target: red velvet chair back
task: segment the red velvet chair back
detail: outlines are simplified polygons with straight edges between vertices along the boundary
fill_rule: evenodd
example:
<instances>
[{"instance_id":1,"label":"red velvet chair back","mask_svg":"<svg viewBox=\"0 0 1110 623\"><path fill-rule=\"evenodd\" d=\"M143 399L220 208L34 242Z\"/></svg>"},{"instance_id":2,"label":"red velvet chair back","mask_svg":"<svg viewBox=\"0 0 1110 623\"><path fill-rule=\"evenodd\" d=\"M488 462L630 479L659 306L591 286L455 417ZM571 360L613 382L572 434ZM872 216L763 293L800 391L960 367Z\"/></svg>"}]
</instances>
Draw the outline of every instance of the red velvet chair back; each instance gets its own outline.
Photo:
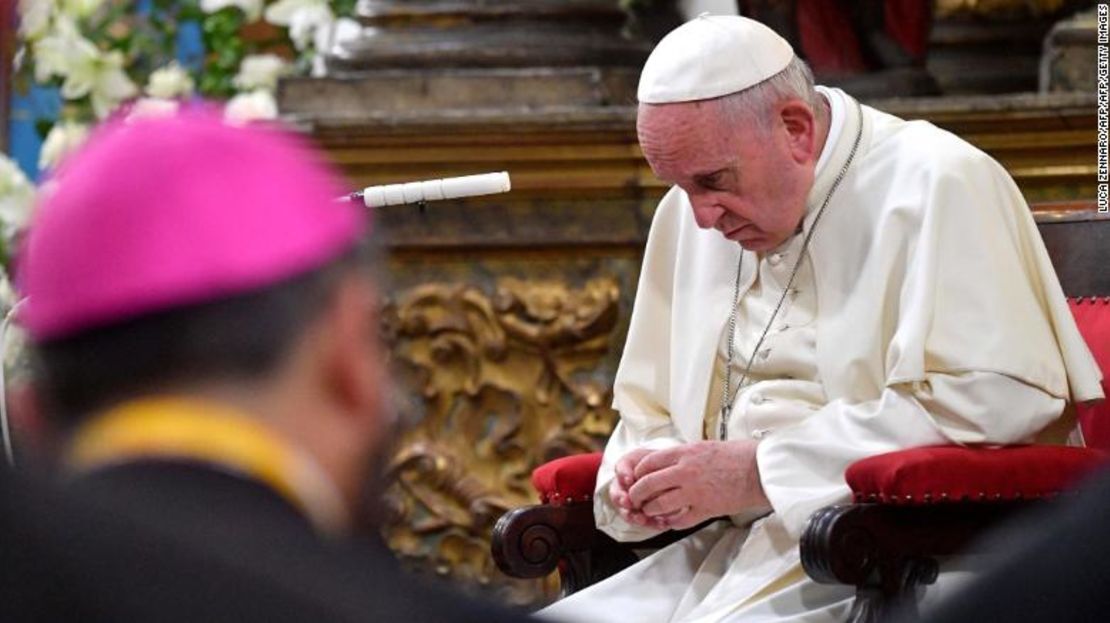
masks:
<instances>
[{"instance_id":1,"label":"red velvet chair back","mask_svg":"<svg viewBox=\"0 0 1110 623\"><path fill-rule=\"evenodd\" d=\"M1104 394L1110 397L1110 296L1069 299L1069 305L1074 315L1079 329L1099 365L1103 376L1102 385ZM1099 402L1076 406L1078 420L1087 446L1110 451L1110 400L1104 400Z\"/></svg>"},{"instance_id":2,"label":"red velvet chair back","mask_svg":"<svg viewBox=\"0 0 1110 623\"><path fill-rule=\"evenodd\" d=\"M1110 395L1110 291L1110 214L1098 214L1093 201L1056 204L1039 204L1036 211L1039 229L1080 331L1102 371L1104 393ZM1105 400L1100 403L1076 406L1078 420L1087 446L1110 451L1110 401Z\"/></svg>"}]
</instances>

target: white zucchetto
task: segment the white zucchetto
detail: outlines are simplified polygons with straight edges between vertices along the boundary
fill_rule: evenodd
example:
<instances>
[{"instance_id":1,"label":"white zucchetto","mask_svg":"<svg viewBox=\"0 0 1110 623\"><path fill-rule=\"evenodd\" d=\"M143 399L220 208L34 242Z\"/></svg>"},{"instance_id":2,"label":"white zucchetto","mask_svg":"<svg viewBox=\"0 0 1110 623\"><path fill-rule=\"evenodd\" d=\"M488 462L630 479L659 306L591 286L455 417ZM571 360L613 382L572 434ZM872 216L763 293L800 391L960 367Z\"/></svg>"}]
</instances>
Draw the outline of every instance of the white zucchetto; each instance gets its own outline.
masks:
<instances>
[{"instance_id":1,"label":"white zucchetto","mask_svg":"<svg viewBox=\"0 0 1110 623\"><path fill-rule=\"evenodd\" d=\"M651 53L642 71L638 88L639 103L656 104L684 102L720 97L752 87L785 69L794 57L793 50L788 42L764 24L745 17L702 15L680 26L665 36Z\"/></svg>"}]
</instances>

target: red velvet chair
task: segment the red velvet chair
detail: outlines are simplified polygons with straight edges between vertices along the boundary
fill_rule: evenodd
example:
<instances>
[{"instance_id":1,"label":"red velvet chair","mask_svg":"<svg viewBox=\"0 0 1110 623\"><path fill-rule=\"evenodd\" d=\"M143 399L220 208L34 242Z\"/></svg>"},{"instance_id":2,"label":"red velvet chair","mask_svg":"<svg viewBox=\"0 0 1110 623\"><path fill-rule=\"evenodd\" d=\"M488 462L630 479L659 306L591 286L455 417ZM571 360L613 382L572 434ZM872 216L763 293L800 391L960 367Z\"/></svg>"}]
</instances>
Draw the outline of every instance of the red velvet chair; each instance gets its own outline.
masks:
<instances>
[{"instance_id":1,"label":"red velvet chair","mask_svg":"<svg viewBox=\"0 0 1110 623\"><path fill-rule=\"evenodd\" d=\"M1088 448L1031 445L991 449L952 446L916 448L868 458L851 465L844 476L854 495L854 503L823 508L811 517L800 543L803 567L814 581L855 585L858 593L849 621L876 621L884 616L900 595L920 584L931 584L937 576L937 558L965 551L982 532L1021 510L1067 491L1105 463L1110 447L1110 401L1076 407L1076 414ZM561 458L538 467L531 477L543 504L509 511L495 526L492 548L495 561L504 572L515 577L541 577L559 568L565 595L599 580L637 560L628 544L617 543L594 528L591 497L601 454L597 453ZM1082 334L1102 368L1104 392L1110 396L1110 215L1084 214L1039 218L1039 227ZM684 534L668 533L633 546L638 549L672 542Z\"/></svg>"}]
</instances>

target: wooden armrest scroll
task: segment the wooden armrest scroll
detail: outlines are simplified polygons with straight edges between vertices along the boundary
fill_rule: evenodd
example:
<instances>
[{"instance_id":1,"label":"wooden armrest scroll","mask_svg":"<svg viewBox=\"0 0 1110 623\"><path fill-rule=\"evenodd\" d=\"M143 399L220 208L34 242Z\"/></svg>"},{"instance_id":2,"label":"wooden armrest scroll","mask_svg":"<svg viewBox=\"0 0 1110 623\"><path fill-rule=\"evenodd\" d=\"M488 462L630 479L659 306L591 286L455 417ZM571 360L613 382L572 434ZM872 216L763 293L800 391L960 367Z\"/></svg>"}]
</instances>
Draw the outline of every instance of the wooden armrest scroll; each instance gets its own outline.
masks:
<instances>
[{"instance_id":1,"label":"wooden armrest scroll","mask_svg":"<svg viewBox=\"0 0 1110 623\"><path fill-rule=\"evenodd\" d=\"M878 621L890 615L900 596L911 592L916 586L934 583L939 568L936 558L966 551L979 535L1002 520L1036 503L1029 501L1003 502L965 502L911 507L882 504L856 504L826 507L812 515L800 541L801 562L807 574L819 583L853 585L857 587L857 597L848 621Z\"/></svg>"},{"instance_id":2,"label":"wooden armrest scroll","mask_svg":"<svg viewBox=\"0 0 1110 623\"><path fill-rule=\"evenodd\" d=\"M585 581L589 576L589 550L593 544L596 532L591 502L560 505L536 505L515 509L502 516L494 527L491 548L495 563L507 575L520 578L536 578L548 575L559 566L560 560L564 560L564 590L569 590L575 581Z\"/></svg>"},{"instance_id":3,"label":"wooden armrest scroll","mask_svg":"<svg viewBox=\"0 0 1110 623\"><path fill-rule=\"evenodd\" d=\"M500 570L511 577L524 578L543 577L558 569L561 577L563 595L568 595L605 578L637 561L635 549L657 549L679 540L710 523L706 522L694 528L682 531L670 531L637 543L620 543L595 528L592 502L557 505L537 505L515 509L502 516L493 529L491 549L494 560Z\"/></svg>"}]
</instances>

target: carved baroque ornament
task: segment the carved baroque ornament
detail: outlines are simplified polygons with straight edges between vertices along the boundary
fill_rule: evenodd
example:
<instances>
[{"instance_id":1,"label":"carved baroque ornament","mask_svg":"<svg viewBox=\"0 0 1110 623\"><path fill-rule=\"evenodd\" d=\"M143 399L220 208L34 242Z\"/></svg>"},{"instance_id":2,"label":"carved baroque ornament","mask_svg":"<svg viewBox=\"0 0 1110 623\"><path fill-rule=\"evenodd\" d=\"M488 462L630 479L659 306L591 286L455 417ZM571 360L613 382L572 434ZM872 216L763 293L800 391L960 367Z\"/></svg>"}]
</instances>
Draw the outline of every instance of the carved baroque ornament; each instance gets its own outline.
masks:
<instances>
[{"instance_id":1,"label":"carved baroque ornament","mask_svg":"<svg viewBox=\"0 0 1110 623\"><path fill-rule=\"evenodd\" d=\"M491 296L470 285L433 283L411 288L386 304L383 320L401 393L411 400L399 408L410 424L399 440L389 468L390 485L387 496L392 511L384 529L388 543L404 560L465 585L495 587L503 599L516 604L533 604L555 593L551 582L511 580L496 570L489 555L489 535L498 517L509 509L537 502L529 480L532 468L555 457L599 449L615 423L608 378L598 378L599 364L608 353L619 310L619 287L613 278L598 278L577 289L562 282L502 279Z\"/></svg>"}]
</instances>

